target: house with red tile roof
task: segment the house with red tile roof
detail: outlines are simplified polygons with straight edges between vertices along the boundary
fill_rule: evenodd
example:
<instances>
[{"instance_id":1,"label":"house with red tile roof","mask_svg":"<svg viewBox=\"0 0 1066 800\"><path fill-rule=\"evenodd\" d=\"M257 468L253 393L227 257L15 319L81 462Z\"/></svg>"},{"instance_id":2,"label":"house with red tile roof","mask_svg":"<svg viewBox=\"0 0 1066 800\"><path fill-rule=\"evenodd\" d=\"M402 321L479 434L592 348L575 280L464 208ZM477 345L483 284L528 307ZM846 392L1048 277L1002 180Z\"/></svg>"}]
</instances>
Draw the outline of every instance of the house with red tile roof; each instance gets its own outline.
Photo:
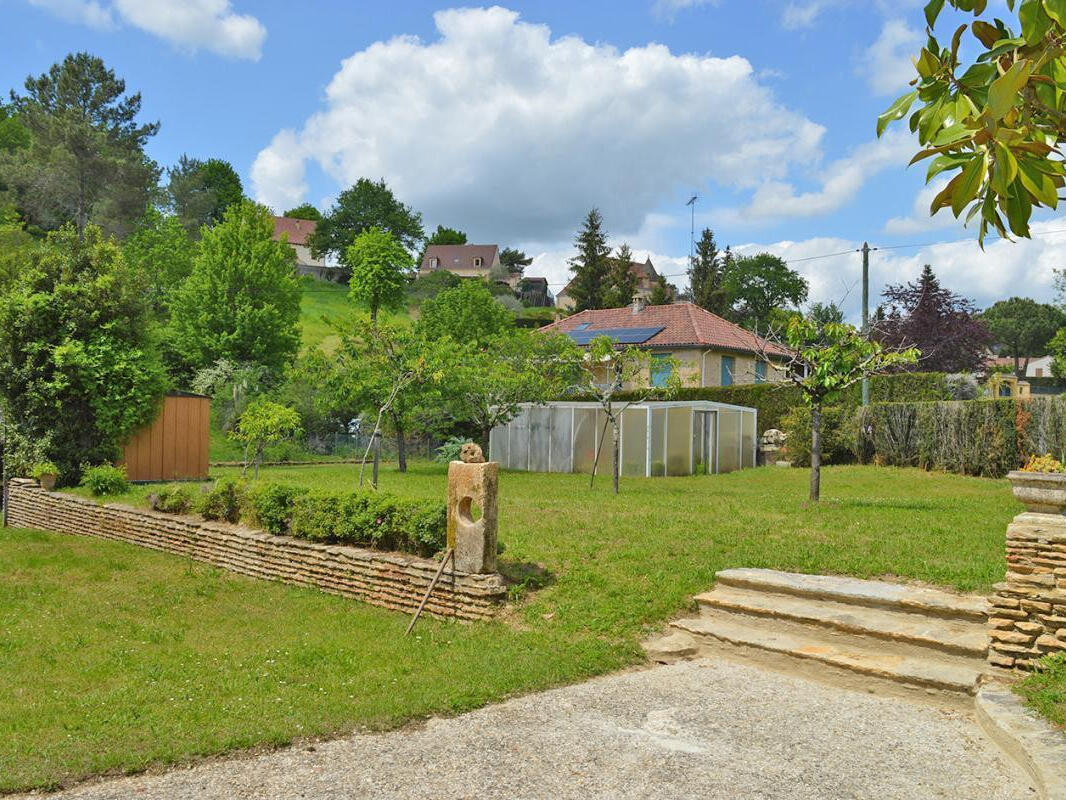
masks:
<instances>
[{"instance_id":1,"label":"house with red tile roof","mask_svg":"<svg viewBox=\"0 0 1066 800\"><path fill-rule=\"evenodd\" d=\"M785 379L784 363L791 357L788 350L765 340L745 329L690 302L651 306L646 305L639 298L629 307L583 311L543 327L539 331L566 334L580 345L586 345L594 338L605 335L622 345L628 344L651 351L653 360L671 357L677 361L684 385L701 387L776 381ZM652 368L651 384L664 384L669 374Z\"/></svg>"},{"instance_id":2,"label":"house with red tile roof","mask_svg":"<svg viewBox=\"0 0 1066 800\"><path fill-rule=\"evenodd\" d=\"M338 281L342 279L344 273L336 267L328 264L325 260L313 258L308 241L318 225L315 221L294 218L275 216L273 240L279 241L284 237L296 252L296 267L299 274L312 276L321 280Z\"/></svg>"}]
</instances>

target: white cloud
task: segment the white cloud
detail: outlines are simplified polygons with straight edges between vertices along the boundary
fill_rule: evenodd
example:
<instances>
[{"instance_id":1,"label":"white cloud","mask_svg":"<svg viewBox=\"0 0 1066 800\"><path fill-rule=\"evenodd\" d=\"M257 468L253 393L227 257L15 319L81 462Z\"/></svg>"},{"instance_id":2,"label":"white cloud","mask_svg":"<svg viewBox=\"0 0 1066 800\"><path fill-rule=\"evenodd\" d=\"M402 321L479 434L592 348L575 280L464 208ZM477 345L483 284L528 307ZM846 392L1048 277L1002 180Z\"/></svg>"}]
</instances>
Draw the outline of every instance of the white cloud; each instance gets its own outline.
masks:
<instances>
[{"instance_id":1,"label":"white cloud","mask_svg":"<svg viewBox=\"0 0 1066 800\"><path fill-rule=\"evenodd\" d=\"M788 3L782 13L781 22L783 27L790 30L811 27L824 9L835 4L833 0L806 0L802 2L793 1Z\"/></svg>"},{"instance_id":2,"label":"white cloud","mask_svg":"<svg viewBox=\"0 0 1066 800\"><path fill-rule=\"evenodd\" d=\"M589 208L599 206L611 231L625 234L637 230L650 210L681 192L713 182L735 188L753 188L755 178L783 180L791 166L815 164L824 128L782 106L756 78L746 59L672 54L664 45L652 44L623 51L570 36L552 39L548 27L522 22L514 11L498 8L444 10L433 15L440 37L429 44L408 35L373 44L345 59L326 90L326 104L292 136L278 137L259 153L251 172L256 197L276 208L294 201L309 157L343 188L361 177L384 177L400 198L425 214L427 223L459 225L477 241L558 241L569 237Z\"/></svg>"},{"instance_id":3,"label":"white cloud","mask_svg":"<svg viewBox=\"0 0 1066 800\"><path fill-rule=\"evenodd\" d=\"M756 190L749 206L738 213L740 219L774 219L817 216L834 211L853 199L865 182L878 173L889 168L902 168L914 151L914 143L908 132L896 128L880 138L860 145L848 155L831 163L819 175L820 186L816 190L798 193L792 183L777 180L765 182Z\"/></svg>"},{"instance_id":4,"label":"white cloud","mask_svg":"<svg viewBox=\"0 0 1066 800\"><path fill-rule=\"evenodd\" d=\"M179 47L191 51L203 49L234 58L258 60L267 33L265 27L252 15L236 13L228 0L112 0L106 6L95 0L29 0L32 5L45 9L65 20L103 29L112 28L120 21L166 40Z\"/></svg>"},{"instance_id":5,"label":"white cloud","mask_svg":"<svg viewBox=\"0 0 1066 800\"><path fill-rule=\"evenodd\" d=\"M652 6L652 12L657 16L671 20L676 16L677 12L705 5L712 5L717 6L721 0L655 0Z\"/></svg>"},{"instance_id":6,"label":"white cloud","mask_svg":"<svg viewBox=\"0 0 1066 800\"><path fill-rule=\"evenodd\" d=\"M898 95L905 91L909 82L917 75L911 59L918 51L922 43L922 33L908 26L902 19L892 19L885 22L877 40L860 56L861 60L858 69L859 74L865 77L872 90L879 95Z\"/></svg>"},{"instance_id":7,"label":"white cloud","mask_svg":"<svg viewBox=\"0 0 1066 800\"><path fill-rule=\"evenodd\" d=\"M895 217L887 220L884 226L885 233L895 235L907 235L952 227L961 228L961 224L948 209L940 209L936 215L930 215L930 207L933 200L947 184L949 178L945 176L936 178L918 192L914 200L912 214L905 217Z\"/></svg>"}]
</instances>

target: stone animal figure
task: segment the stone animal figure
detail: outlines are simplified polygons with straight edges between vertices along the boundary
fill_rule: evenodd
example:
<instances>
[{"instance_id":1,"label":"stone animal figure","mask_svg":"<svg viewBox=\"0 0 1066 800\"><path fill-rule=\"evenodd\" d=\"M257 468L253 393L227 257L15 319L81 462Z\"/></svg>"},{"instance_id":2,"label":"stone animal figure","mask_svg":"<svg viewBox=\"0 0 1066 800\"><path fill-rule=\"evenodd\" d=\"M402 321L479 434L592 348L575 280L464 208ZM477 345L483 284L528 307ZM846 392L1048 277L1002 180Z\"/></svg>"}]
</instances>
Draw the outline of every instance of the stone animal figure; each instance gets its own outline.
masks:
<instances>
[{"instance_id":1,"label":"stone animal figure","mask_svg":"<svg viewBox=\"0 0 1066 800\"><path fill-rule=\"evenodd\" d=\"M460 460L464 463L485 463L485 459L481 447L475 443L467 443L462 445L460 452Z\"/></svg>"}]
</instances>

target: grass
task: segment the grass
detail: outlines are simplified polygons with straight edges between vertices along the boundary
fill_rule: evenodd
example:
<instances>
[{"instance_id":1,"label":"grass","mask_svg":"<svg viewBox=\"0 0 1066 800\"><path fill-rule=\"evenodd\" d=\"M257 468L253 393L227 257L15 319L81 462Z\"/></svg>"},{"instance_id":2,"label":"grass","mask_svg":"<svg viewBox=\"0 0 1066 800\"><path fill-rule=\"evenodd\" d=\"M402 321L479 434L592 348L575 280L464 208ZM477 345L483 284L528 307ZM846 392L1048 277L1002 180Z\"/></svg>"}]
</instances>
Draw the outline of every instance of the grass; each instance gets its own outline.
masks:
<instances>
[{"instance_id":1,"label":"grass","mask_svg":"<svg viewBox=\"0 0 1066 800\"><path fill-rule=\"evenodd\" d=\"M340 340L330 321L338 321L352 314L353 307L348 299L348 286L304 276L301 280L303 289L300 312L300 321L302 344L307 348L318 346L331 353L338 347ZM392 313L383 310L380 314L382 319L403 323L409 321L411 317L410 312Z\"/></svg>"},{"instance_id":2,"label":"grass","mask_svg":"<svg viewBox=\"0 0 1066 800\"><path fill-rule=\"evenodd\" d=\"M463 711L514 694L579 680L640 661L639 639L691 606L691 596L712 586L714 571L733 565L915 579L963 590L987 591L1004 573L1003 530L1018 509L1005 482L892 468L838 467L825 469L823 504L812 508L805 502L807 471L766 468L713 477L622 479L622 495L613 498L605 479L589 492L586 476L503 473L500 480L500 527L505 571L519 581L534 563L547 570L543 588L514 587L522 602L500 622L468 625L429 620L419 623L419 638L401 638L408 617L315 592L246 579L122 543L12 530L0 532L0 790L46 786L108 770L122 771L260 744L276 745L301 737L388 726L431 714ZM356 465L264 468L261 479L334 489L354 488ZM403 476L390 467L382 472L382 488L409 496L444 497L445 467L421 461ZM125 500L136 503L149 490L139 486Z\"/></svg>"},{"instance_id":3,"label":"grass","mask_svg":"<svg viewBox=\"0 0 1066 800\"><path fill-rule=\"evenodd\" d=\"M1065 655L1049 656L1043 660L1043 668L1015 685L1014 690L1025 699L1027 703L1058 727L1066 730L1066 656Z\"/></svg>"}]
</instances>

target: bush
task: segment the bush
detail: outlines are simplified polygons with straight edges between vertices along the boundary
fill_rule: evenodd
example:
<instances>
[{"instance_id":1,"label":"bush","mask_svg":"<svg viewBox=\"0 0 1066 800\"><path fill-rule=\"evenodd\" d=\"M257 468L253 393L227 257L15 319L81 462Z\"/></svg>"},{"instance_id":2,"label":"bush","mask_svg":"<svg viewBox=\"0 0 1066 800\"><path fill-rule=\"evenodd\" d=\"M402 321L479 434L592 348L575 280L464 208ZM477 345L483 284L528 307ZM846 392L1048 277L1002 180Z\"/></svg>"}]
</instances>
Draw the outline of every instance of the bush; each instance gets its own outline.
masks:
<instances>
[{"instance_id":1,"label":"bush","mask_svg":"<svg viewBox=\"0 0 1066 800\"><path fill-rule=\"evenodd\" d=\"M173 514L185 514L192 508L194 496L192 488L186 484L171 484L159 488L148 497L148 501L151 508L156 511Z\"/></svg>"},{"instance_id":2,"label":"bush","mask_svg":"<svg viewBox=\"0 0 1066 800\"><path fill-rule=\"evenodd\" d=\"M256 486L246 493L246 510L243 516L253 525L274 534L285 534L290 532L294 501L296 497L307 493L308 489L278 484L268 483Z\"/></svg>"},{"instance_id":3,"label":"bush","mask_svg":"<svg viewBox=\"0 0 1066 800\"><path fill-rule=\"evenodd\" d=\"M202 493L195 503L195 510L203 517L208 520L221 520L232 523L236 523L241 519L242 508L245 503L246 491L243 483L231 478L222 478L215 482L214 486Z\"/></svg>"},{"instance_id":4,"label":"bush","mask_svg":"<svg viewBox=\"0 0 1066 800\"><path fill-rule=\"evenodd\" d=\"M855 459L854 447L856 426L854 422L855 411L850 405L825 406L822 411L822 464L840 464L853 463ZM787 414L782 421L783 429L788 435L785 445L785 451L794 466L810 466L812 428L810 408L805 405L794 409Z\"/></svg>"},{"instance_id":5,"label":"bush","mask_svg":"<svg viewBox=\"0 0 1066 800\"><path fill-rule=\"evenodd\" d=\"M449 463L452 461L459 460L462 447L466 444L473 441L467 437L461 436L452 436L436 449L435 461L441 463Z\"/></svg>"},{"instance_id":6,"label":"bush","mask_svg":"<svg viewBox=\"0 0 1066 800\"><path fill-rule=\"evenodd\" d=\"M123 493L129 489L125 466L103 465L89 467L83 467L80 485L87 488L95 496L105 496Z\"/></svg>"}]
</instances>

